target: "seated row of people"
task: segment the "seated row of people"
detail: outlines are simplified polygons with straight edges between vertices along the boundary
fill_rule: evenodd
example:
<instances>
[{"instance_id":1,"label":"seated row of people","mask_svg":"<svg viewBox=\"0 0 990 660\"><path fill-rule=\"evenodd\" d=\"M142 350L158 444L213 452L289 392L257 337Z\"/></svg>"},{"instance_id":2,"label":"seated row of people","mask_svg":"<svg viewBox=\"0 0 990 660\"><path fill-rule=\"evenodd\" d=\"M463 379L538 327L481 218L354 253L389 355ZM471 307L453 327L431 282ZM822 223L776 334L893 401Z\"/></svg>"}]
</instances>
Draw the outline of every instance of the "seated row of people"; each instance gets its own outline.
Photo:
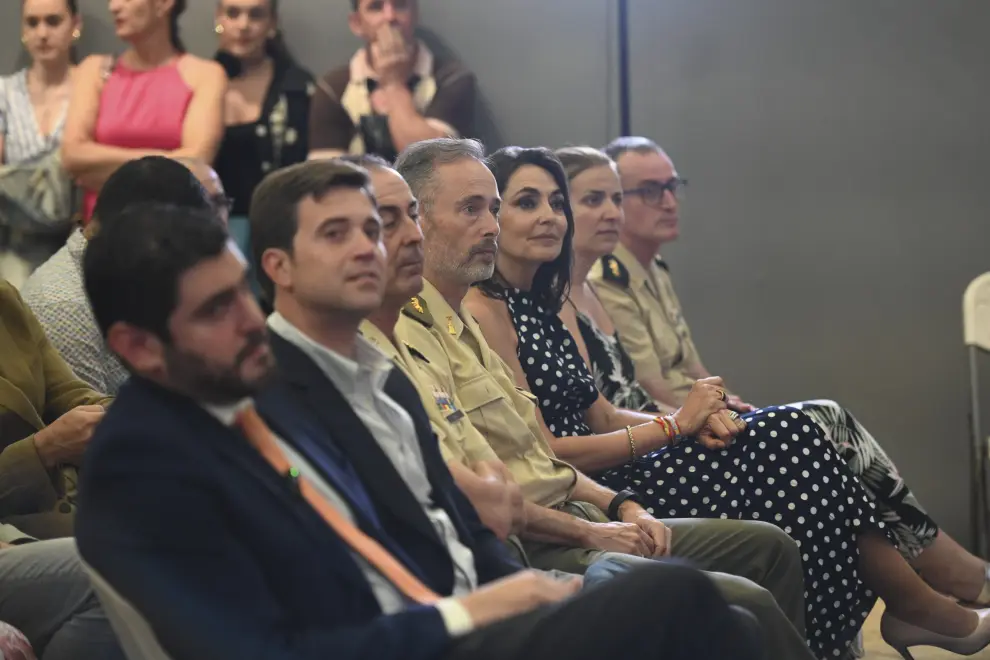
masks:
<instances>
[{"instance_id":1,"label":"seated row of people","mask_svg":"<svg viewBox=\"0 0 990 660\"><path fill-rule=\"evenodd\" d=\"M659 514L769 520L801 543L811 644L819 658L843 653L873 601L864 583L877 590L897 616L959 638L948 645L979 644L981 623L967 640L976 616L937 596L918 579L885 540L862 485L828 446L826 434L796 406L771 409L742 419L724 411L686 423L692 398L665 424L606 405L588 368L590 343L566 329L581 326L568 312L579 290L594 296L594 290L560 270L582 231L595 243L620 224L623 199L613 163L588 149L561 152L572 171L581 156L589 163L585 189L577 172L568 185L562 164L546 150L504 149L489 160L494 180L482 161L484 154L476 143L439 140L408 149L397 165L412 189L382 161L361 160L371 171L388 244L389 226L408 225L390 254L389 287L397 287L361 330L397 356L417 384L455 478L491 529L519 532L525 556L535 565L580 572L605 549L640 555L662 554L668 547L706 567L728 569L725 558L709 546L727 530L691 528L666 537L678 525L660 526L639 507L626 511L637 499ZM320 263L321 224L299 241L302 224L286 233L291 210L266 209L263 196L254 209L255 255L270 295L279 291L274 273L300 268L309 250L309 264ZM981 598L984 566L939 532L917 559L928 556L923 575L944 590L970 600ZM756 589L740 597L765 627L772 656L794 650L787 646L795 629ZM530 504L515 508L516 514L487 515L507 489L493 488L491 472L468 467L495 454L495 474L511 475ZM407 302L418 290L417 256L422 240L414 221L417 197L424 209L426 283L422 294ZM606 498L601 488L555 458L555 451L605 482L624 488L618 498ZM580 206L611 208L611 218L574 220L569 194L573 190ZM708 404L723 400L743 412L716 382L692 385ZM779 584L771 591L794 623L793 593ZM633 524L587 523L602 514L580 500L589 500L610 513ZM666 187L657 198L676 224L676 198ZM539 283L571 283L571 295L541 293ZM608 472L642 450L642 467ZM172 162L153 159L131 163L117 174L125 179L128 169ZM325 196L316 191L298 196L299 209ZM622 272L607 258L599 262L622 285ZM827 607L829 597L852 608L851 616ZM661 453L654 450L697 431L696 442L678 442ZM759 548L761 532L745 542L747 553ZM978 574L961 576L959 564L975 566ZM584 256L586 274L599 256ZM665 160L656 145L639 145ZM630 368L626 385L639 389ZM319 288L307 306L320 306ZM512 350L505 350L505 337L516 337ZM558 516L541 502L571 514ZM301 284L316 285L300 270ZM476 313L481 327L461 306ZM837 499L839 514L827 509ZM792 445L777 439L794 436Z\"/></svg>"},{"instance_id":2,"label":"seated row of people","mask_svg":"<svg viewBox=\"0 0 990 660\"><path fill-rule=\"evenodd\" d=\"M120 55L92 55L75 66L73 48L84 28L76 0L23 0L22 5L22 40L32 60L28 67L0 81L0 152L4 166L27 168L64 166L64 176L84 189L80 218L88 223L101 185L121 163L150 154L195 158L214 165L231 194L229 201L234 216L246 216L253 189L267 173L314 155L337 155L349 152L378 152L391 158L414 140L471 132L475 78L457 62L438 60L415 36L418 13L417 0L353 0L350 29L365 42L348 65L317 79L299 65L286 47L279 28L277 0L219 0L215 17L218 50L214 62L187 54L179 34L179 22L187 0L142 0L110 4L117 36L129 46ZM9 248L37 260L32 241L41 240L27 226L2 239ZM63 217L48 219L61 227L71 222L72 202L43 210ZM38 197L0 189L21 204L29 204Z\"/></svg>"},{"instance_id":3,"label":"seated row of people","mask_svg":"<svg viewBox=\"0 0 990 660\"><path fill-rule=\"evenodd\" d=\"M398 212L383 223L367 172L346 163L319 160L273 173L256 191L251 212L267 286L277 312L266 322L247 285L245 262L212 214L159 205L139 204L101 227L84 256L85 283L98 322L110 346L134 373L94 436L83 470L77 530L82 556L147 619L169 656L193 659L255 655L280 658L524 658L558 653L589 659L618 649L646 657L761 657L762 633L749 625L750 615L729 609L711 580L690 569L652 562L579 594L581 578L521 570L454 484L444 462L417 387L358 331L366 316L380 309L390 273L414 274L416 263L386 262L382 232L408 233L411 198L407 187ZM759 575L768 584L777 583L800 621L800 580L795 549L777 529L755 523L700 521L693 542L699 554ZM725 578L721 584L758 604L774 645L807 655L802 638L763 590L746 580ZM639 529L643 554L664 556L669 541L666 528L631 500L617 503L615 530ZM716 527L725 527L727 548L710 541ZM615 495L595 486L593 490L615 501ZM723 403L709 394L708 408Z\"/></svg>"}]
</instances>

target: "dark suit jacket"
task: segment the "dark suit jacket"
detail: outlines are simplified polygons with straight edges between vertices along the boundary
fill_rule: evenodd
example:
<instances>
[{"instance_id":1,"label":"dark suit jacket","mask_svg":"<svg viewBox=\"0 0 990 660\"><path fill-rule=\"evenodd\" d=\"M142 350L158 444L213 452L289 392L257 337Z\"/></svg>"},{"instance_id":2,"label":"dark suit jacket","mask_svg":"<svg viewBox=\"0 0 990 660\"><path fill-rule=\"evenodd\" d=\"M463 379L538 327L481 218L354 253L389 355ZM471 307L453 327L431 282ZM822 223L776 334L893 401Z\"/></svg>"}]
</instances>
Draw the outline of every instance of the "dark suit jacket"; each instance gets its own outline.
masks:
<instances>
[{"instance_id":1,"label":"dark suit jacket","mask_svg":"<svg viewBox=\"0 0 990 660\"><path fill-rule=\"evenodd\" d=\"M385 453L339 392L316 365L299 349L274 333L270 343L284 377L257 399L257 409L281 437L328 438L323 448L340 456L335 463L350 465L370 495L379 522L388 537L396 542L414 566L422 570L419 577L438 594L450 595L454 582L454 567L445 546L427 516ZM398 369L392 369L385 386L385 392L411 415L432 490L432 502L445 510L456 528L460 539L474 554L479 583L484 584L520 569L494 534L481 523L473 506L456 486L442 457L420 397L412 382ZM304 429L299 426L315 422L319 429ZM306 457L313 463L313 456L307 452Z\"/></svg>"},{"instance_id":2,"label":"dark suit jacket","mask_svg":"<svg viewBox=\"0 0 990 660\"><path fill-rule=\"evenodd\" d=\"M442 656L449 638L436 608L416 606L385 617L351 552L318 515L235 430L229 429L192 401L135 377L124 387L93 438L82 471L76 530L81 555L148 619L167 652L183 660L252 657L280 660L375 658L425 660ZM355 471L326 430L362 432L348 423L349 408L340 408L333 398L321 402L314 394L334 394L328 384L304 386L296 376L258 399L275 431L310 460L349 503L361 528L389 549L415 573L445 595L443 560L436 558L419 567L410 558L441 551L416 522L403 521L404 529L391 517L414 516L407 504L414 499L403 483L392 483L390 493L371 483L367 490L354 482ZM448 508L463 540L478 551L478 572L485 580L512 569L504 564L489 568L488 535L460 494L450 488L451 475L431 469L435 497ZM406 553L398 539L413 538ZM394 527L397 539L388 537Z\"/></svg>"}]
</instances>

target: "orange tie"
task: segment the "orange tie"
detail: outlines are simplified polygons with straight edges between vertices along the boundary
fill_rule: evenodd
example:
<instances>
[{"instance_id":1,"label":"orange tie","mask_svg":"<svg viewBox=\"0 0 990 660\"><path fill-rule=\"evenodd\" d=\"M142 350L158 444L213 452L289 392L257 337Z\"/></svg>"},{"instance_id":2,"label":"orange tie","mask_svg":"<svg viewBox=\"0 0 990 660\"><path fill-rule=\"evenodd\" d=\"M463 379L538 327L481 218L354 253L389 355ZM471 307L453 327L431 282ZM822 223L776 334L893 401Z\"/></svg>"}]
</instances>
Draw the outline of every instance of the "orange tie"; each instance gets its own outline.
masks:
<instances>
[{"instance_id":1,"label":"orange tie","mask_svg":"<svg viewBox=\"0 0 990 660\"><path fill-rule=\"evenodd\" d=\"M410 572L374 539L368 536L346 519L334 506L300 475L298 469L290 465L270 430L254 408L250 406L244 409L238 416L236 423L246 438L272 466L279 474L286 474L295 480L303 497L323 518L330 527L357 553L412 601L422 604L432 604L441 599Z\"/></svg>"}]
</instances>

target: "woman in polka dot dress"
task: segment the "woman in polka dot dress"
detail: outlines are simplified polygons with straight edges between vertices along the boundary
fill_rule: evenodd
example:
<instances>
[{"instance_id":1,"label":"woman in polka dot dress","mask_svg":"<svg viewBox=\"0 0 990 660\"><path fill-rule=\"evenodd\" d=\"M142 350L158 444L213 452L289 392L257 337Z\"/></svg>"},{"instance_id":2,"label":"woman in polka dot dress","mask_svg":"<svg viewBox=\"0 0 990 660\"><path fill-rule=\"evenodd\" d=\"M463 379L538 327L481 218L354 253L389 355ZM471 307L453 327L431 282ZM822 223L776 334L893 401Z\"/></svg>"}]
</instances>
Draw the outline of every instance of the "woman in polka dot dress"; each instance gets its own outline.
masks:
<instances>
[{"instance_id":1,"label":"woman in polka dot dress","mask_svg":"<svg viewBox=\"0 0 990 660\"><path fill-rule=\"evenodd\" d=\"M652 514L662 517L709 517L767 521L785 530L799 546L805 571L808 643L818 658L843 657L879 594L885 600L889 615L944 635L990 634L984 625L985 611L975 613L934 592L912 571L893 545L891 537L862 486L824 438L821 429L799 409L782 407L758 411L733 420L725 410L709 418L709 425L696 436L672 446L649 415L616 409L600 394L568 327L578 327L572 311L563 305L573 224L563 169L548 150L508 148L495 153L490 160L502 197L500 246L495 276L470 294L466 305L475 313L490 344L515 371L519 382L535 394L558 456L617 489L633 487Z\"/></svg>"}]
</instances>

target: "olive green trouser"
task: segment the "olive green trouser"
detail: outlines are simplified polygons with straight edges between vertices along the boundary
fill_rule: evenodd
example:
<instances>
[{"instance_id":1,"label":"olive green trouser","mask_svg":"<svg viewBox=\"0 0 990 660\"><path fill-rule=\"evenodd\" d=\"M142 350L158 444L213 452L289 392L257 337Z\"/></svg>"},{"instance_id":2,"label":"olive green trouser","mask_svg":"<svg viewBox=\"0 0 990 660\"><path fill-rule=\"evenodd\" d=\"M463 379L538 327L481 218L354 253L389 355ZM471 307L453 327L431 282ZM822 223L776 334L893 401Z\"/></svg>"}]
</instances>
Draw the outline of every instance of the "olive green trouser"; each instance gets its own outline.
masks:
<instances>
[{"instance_id":1,"label":"olive green trouser","mask_svg":"<svg viewBox=\"0 0 990 660\"><path fill-rule=\"evenodd\" d=\"M763 522L714 519L672 519L661 521L672 530L672 556L686 561L707 573L731 605L741 606L757 617L764 633L769 660L811 660L813 656L805 641L805 614L803 574L800 556L792 539L775 526ZM651 560L617 553L538 542L522 541L529 562L534 568L583 574L591 563L604 557L628 563L637 563ZM561 511L595 522L609 522L604 513L589 503L568 501L557 507Z\"/></svg>"}]
</instances>

